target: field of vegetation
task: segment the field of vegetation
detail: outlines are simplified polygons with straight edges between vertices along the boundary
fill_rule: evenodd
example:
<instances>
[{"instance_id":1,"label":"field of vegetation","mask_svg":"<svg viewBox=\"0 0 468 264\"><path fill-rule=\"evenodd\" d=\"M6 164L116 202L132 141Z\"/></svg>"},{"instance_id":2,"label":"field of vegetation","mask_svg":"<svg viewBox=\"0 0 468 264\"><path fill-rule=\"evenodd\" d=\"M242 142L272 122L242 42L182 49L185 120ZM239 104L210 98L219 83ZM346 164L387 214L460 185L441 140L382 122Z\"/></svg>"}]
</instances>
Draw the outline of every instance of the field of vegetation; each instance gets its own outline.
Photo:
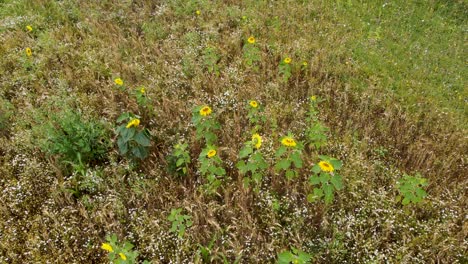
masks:
<instances>
[{"instance_id":1,"label":"field of vegetation","mask_svg":"<svg viewBox=\"0 0 468 264\"><path fill-rule=\"evenodd\" d=\"M456 263L468 263L467 180L468 133L467 38L468 3L463 0L392 1L324 0L228 0L220 1L198 0L113 0L91 1L67 0L0 0L0 263Z\"/></svg>"}]
</instances>

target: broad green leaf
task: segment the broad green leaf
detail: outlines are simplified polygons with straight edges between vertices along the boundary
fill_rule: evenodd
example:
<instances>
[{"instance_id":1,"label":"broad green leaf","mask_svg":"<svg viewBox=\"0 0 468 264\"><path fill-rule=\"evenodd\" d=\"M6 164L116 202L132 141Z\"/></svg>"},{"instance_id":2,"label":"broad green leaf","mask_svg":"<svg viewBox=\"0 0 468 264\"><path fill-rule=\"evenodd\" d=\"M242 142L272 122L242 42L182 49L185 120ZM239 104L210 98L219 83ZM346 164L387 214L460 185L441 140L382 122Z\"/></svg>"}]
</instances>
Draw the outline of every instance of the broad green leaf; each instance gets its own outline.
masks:
<instances>
[{"instance_id":1,"label":"broad green leaf","mask_svg":"<svg viewBox=\"0 0 468 264\"><path fill-rule=\"evenodd\" d=\"M406 197L405 197L402 202L403 205L406 205L410 203L410 199Z\"/></svg>"},{"instance_id":2,"label":"broad green leaf","mask_svg":"<svg viewBox=\"0 0 468 264\"><path fill-rule=\"evenodd\" d=\"M126 128L123 130L121 135L123 139L123 141L127 142L131 139L132 139L135 134L136 130L134 127L130 127L132 128Z\"/></svg>"},{"instance_id":3,"label":"broad green leaf","mask_svg":"<svg viewBox=\"0 0 468 264\"><path fill-rule=\"evenodd\" d=\"M128 151L128 143L126 142L121 138L120 137L117 141L118 147L119 147L119 151L121 155L125 155Z\"/></svg>"},{"instance_id":4,"label":"broad green leaf","mask_svg":"<svg viewBox=\"0 0 468 264\"><path fill-rule=\"evenodd\" d=\"M288 264L294 259L294 255L289 251L285 251L283 252L278 254L278 260L277 264Z\"/></svg>"},{"instance_id":5,"label":"broad green leaf","mask_svg":"<svg viewBox=\"0 0 468 264\"><path fill-rule=\"evenodd\" d=\"M318 164L315 164L312 168L312 172L316 173L317 175L321 170Z\"/></svg>"},{"instance_id":6,"label":"broad green leaf","mask_svg":"<svg viewBox=\"0 0 468 264\"><path fill-rule=\"evenodd\" d=\"M139 145L147 147L151 146L151 144L150 140L148 136L144 131L140 131L135 135L134 139Z\"/></svg>"},{"instance_id":7,"label":"broad green leaf","mask_svg":"<svg viewBox=\"0 0 468 264\"><path fill-rule=\"evenodd\" d=\"M336 170L340 170L342 166L342 162L338 160L334 159L331 159L330 162L334 168Z\"/></svg>"},{"instance_id":8,"label":"broad green leaf","mask_svg":"<svg viewBox=\"0 0 468 264\"><path fill-rule=\"evenodd\" d=\"M130 118L130 113L127 112L122 114L118 117L117 122L118 123L119 123L129 118Z\"/></svg>"},{"instance_id":9,"label":"broad green leaf","mask_svg":"<svg viewBox=\"0 0 468 264\"><path fill-rule=\"evenodd\" d=\"M295 171L293 170L287 170L286 172L286 176L288 180L290 180L296 176Z\"/></svg>"},{"instance_id":10,"label":"broad green leaf","mask_svg":"<svg viewBox=\"0 0 468 264\"><path fill-rule=\"evenodd\" d=\"M325 195L325 203L328 204L332 203L333 202L334 194L333 190L333 186L329 184L324 184L322 187L323 190Z\"/></svg>"},{"instance_id":11,"label":"broad green leaf","mask_svg":"<svg viewBox=\"0 0 468 264\"><path fill-rule=\"evenodd\" d=\"M277 164L278 167L283 170L287 170L290 166L291 165L291 161L287 159L282 159L284 160L280 160Z\"/></svg>"},{"instance_id":12,"label":"broad green leaf","mask_svg":"<svg viewBox=\"0 0 468 264\"><path fill-rule=\"evenodd\" d=\"M316 176L311 176L309 177L309 181L312 185L316 185L320 183L320 178Z\"/></svg>"},{"instance_id":13,"label":"broad green leaf","mask_svg":"<svg viewBox=\"0 0 468 264\"><path fill-rule=\"evenodd\" d=\"M342 177L339 175L335 175L331 177L330 181L337 190L339 190L343 188Z\"/></svg>"},{"instance_id":14,"label":"broad green leaf","mask_svg":"<svg viewBox=\"0 0 468 264\"><path fill-rule=\"evenodd\" d=\"M301 160L300 153L296 151L292 153L290 157L292 161L293 161L296 168L302 168L302 158Z\"/></svg>"},{"instance_id":15,"label":"broad green leaf","mask_svg":"<svg viewBox=\"0 0 468 264\"><path fill-rule=\"evenodd\" d=\"M248 146L247 146L242 149L241 150L239 154L240 159L241 158L244 158L248 156L248 155L252 153L252 148Z\"/></svg>"},{"instance_id":16,"label":"broad green leaf","mask_svg":"<svg viewBox=\"0 0 468 264\"><path fill-rule=\"evenodd\" d=\"M183 158L179 158L176 162L176 166L179 167L184 164L185 160Z\"/></svg>"},{"instance_id":17,"label":"broad green leaf","mask_svg":"<svg viewBox=\"0 0 468 264\"><path fill-rule=\"evenodd\" d=\"M279 157L283 155L287 150L288 149L284 146L281 146L276 152L275 156L278 158Z\"/></svg>"}]
</instances>

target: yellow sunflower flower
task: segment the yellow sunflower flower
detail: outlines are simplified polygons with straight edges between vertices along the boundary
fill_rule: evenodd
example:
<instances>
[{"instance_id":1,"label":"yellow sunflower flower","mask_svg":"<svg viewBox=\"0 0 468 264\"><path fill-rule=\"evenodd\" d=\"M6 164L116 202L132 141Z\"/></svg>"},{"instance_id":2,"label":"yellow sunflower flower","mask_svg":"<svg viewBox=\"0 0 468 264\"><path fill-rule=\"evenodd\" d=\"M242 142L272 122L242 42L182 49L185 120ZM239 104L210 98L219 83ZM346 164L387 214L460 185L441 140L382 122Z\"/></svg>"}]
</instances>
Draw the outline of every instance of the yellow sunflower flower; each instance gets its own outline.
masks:
<instances>
[{"instance_id":1,"label":"yellow sunflower flower","mask_svg":"<svg viewBox=\"0 0 468 264\"><path fill-rule=\"evenodd\" d=\"M247 43L254 44L256 42L255 38L252 36L250 36L247 41L249 42Z\"/></svg>"},{"instance_id":2,"label":"yellow sunflower flower","mask_svg":"<svg viewBox=\"0 0 468 264\"><path fill-rule=\"evenodd\" d=\"M258 105L257 101L253 100L252 99L249 103L250 106L254 108L257 108L258 106Z\"/></svg>"},{"instance_id":3,"label":"yellow sunflower flower","mask_svg":"<svg viewBox=\"0 0 468 264\"><path fill-rule=\"evenodd\" d=\"M261 147L262 141L262 137L257 133L255 133L252 137L252 141L254 144L255 148L259 149Z\"/></svg>"},{"instance_id":4,"label":"yellow sunflower flower","mask_svg":"<svg viewBox=\"0 0 468 264\"><path fill-rule=\"evenodd\" d=\"M127 258L123 253L119 253L119 257L120 256L122 260L127 260Z\"/></svg>"},{"instance_id":5,"label":"yellow sunflower flower","mask_svg":"<svg viewBox=\"0 0 468 264\"><path fill-rule=\"evenodd\" d=\"M196 15L200 15L201 13L201 11L200 10L196 10L195 14L196 12Z\"/></svg>"},{"instance_id":6,"label":"yellow sunflower flower","mask_svg":"<svg viewBox=\"0 0 468 264\"><path fill-rule=\"evenodd\" d=\"M29 47L25 49L26 55L28 56L32 56L32 52L31 47L30 49Z\"/></svg>"},{"instance_id":7,"label":"yellow sunflower flower","mask_svg":"<svg viewBox=\"0 0 468 264\"><path fill-rule=\"evenodd\" d=\"M291 137L286 137L284 138L283 138L281 142L284 146L291 147L295 147L296 145L296 141Z\"/></svg>"},{"instance_id":8,"label":"yellow sunflower flower","mask_svg":"<svg viewBox=\"0 0 468 264\"><path fill-rule=\"evenodd\" d=\"M140 88L140 93L143 94L145 93L145 88L143 87Z\"/></svg>"},{"instance_id":9,"label":"yellow sunflower flower","mask_svg":"<svg viewBox=\"0 0 468 264\"><path fill-rule=\"evenodd\" d=\"M319 163L319 167L320 167L322 171L327 172L333 172L334 170L334 169L333 165L326 161L320 161Z\"/></svg>"},{"instance_id":10,"label":"yellow sunflower flower","mask_svg":"<svg viewBox=\"0 0 468 264\"><path fill-rule=\"evenodd\" d=\"M114 81L115 84L121 86L123 85L123 80L120 78L116 78Z\"/></svg>"},{"instance_id":11,"label":"yellow sunflower flower","mask_svg":"<svg viewBox=\"0 0 468 264\"><path fill-rule=\"evenodd\" d=\"M305 60L302 64L304 67L308 66L308 64Z\"/></svg>"},{"instance_id":12,"label":"yellow sunflower flower","mask_svg":"<svg viewBox=\"0 0 468 264\"><path fill-rule=\"evenodd\" d=\"M28 25L27 24L26 29L28 32L32 32L33 30L32 26Z\"/></svg>"},{"instance_id":13,"label":"yellow sunflower flower","mask_svg":"<svg viewBox=\"0 0 468 264\"><path fill-rule=\"evenodd\" d=\"M103 243L101 247L101 249L105 250L109 252L113 252L113 249L111 245L107 243Z\"/></svg>"},{"instance_id":14,"label":"yellow sunflower flower","mask_svg":"<svg viewBox=\"0 0 468 264\"><path fill-rule=\"evenodd\" d=\"M284 63L286 64L290 64L292 60L291 58L287 57L284 59Z\"/></svg>"},{"instance_id":15,"label":"yellow sunflower flower","mask_svg":"<svg viewBox=\"0 0 468 264\"><path fill-rule=\"evenodd\" d=\"M315 96L311 96L310 100L311 98L311 101L315 102L317 99L318 98L314 95Z\"/></svg>"},{"instance_id":16,"label":"yellow sunflower flower","mask_svg":"<svg viewBox=\"0 0 468 264\"><path fill-rule=\"evenodd\" d=\"M135 127L139 126L140 122L140 120L135 118L136 119L132 119L131 122L130 120L126 126L126 128L130 128L134 126Z\"/></svg>"},{"instance_id":17,"label":"yellow sunflower flower","mask_svg":"<svg viewBox=\"0 0 468 264\"><path fill-rule=\"evenodd\" d=\"M213 157L217 154L216 150L212 149L208 151L207 156L208 158L212 158Z\"/></svg>"},{"instance_id":18,"label":"yellow sunflower flower","mask_svg":"<svg viewBox=\"0 0 468 264\"><path fill-rule=\"evenodd\" d=\"M199 110L200 115L205 116L207 116L211 114L212 113L212 109L208 106L203 106L205 107L202 107L200 111Z\"/></svg>"}]
</instances>

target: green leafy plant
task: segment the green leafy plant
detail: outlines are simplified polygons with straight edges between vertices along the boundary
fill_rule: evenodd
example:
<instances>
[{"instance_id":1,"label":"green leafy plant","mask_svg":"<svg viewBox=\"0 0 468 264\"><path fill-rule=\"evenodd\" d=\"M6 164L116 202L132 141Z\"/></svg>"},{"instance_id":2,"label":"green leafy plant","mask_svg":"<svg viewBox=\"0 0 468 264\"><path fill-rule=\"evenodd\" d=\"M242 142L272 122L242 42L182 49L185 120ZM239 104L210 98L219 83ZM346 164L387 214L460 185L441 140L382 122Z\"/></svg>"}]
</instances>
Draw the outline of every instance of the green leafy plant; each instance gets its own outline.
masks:
<instances>
[{"instance_id":1,"label":"green leafy plant","mask_svg":"<svg viewBox=\"0 0 468 264\"><path fill-rule=\"evenodd\" d=\"M257 47L255 38L251 35L247 40L243 47L243 55L245 64L250 67L255 67L253 68L258 69L255 64L261 60L261 56L260 49Z\"/></svg>"},{"instance_id":2,"label":"green leafy plant","mask_svg":"<svg viewBox=\"0 0 468 264\"><path fill-rule=\"evenodd\" d=\"M200 164L200 173L206 177L207 182L204 186L205 191L209 194L214 194L217 190L220 185L221 185L221 181L220 177L224 176L226 173L225 169L221 167L222 161L219 157L216 148L213 146L209 145L202 150L200 154L198 159Z\"/></svg>"},{"instance_id":3,"label":"green leafy plant","mask_svg":"<svg viewBox=\"0 0 468 264\"><path fill-rule=\"evenodd\" d=\"M43 151L50 155L58 155L60 160L65 163L70 163L77 164L82 163L87 164L99 162L106 159L106 154L111 145L109 138L109 134L103 123L92 119L85 119L80 112L67 109L59 113L49 115L50 121L38 126L35 131L38 137L39 145Z\"/></svg>"},{"instance_id":4,"label":"green leafy plant","mask_svg":"<svg viewBox=\"0 0 468 264\"><path fill-rule=\"evenodd\" d=\"M313 256L296 248L292 247L291 246L291 250L284 251L278 254L278 259L277 264L303 264L310 263L312 257Z\"/></svg>"},{"instance_id":5,"label":"green leafy plant","mask_svg":"<svg viewBox=\"0 0 468 264\"><path fill-rule=\"evenodd\" d=\"M252 131L254 133L261 129L261 124L265 122L266 120L265 116L260 114L264 111L262 104L261 106L257 101L253 100L249 100L247 105L246 107L248 112L247 115L247 119L248 117L249 121L254 127Z\"/></svg>"},{"instance_id":6,"label":"green leafy plant","mask_svg":"<svg viewBox=\"0 0 468 264\"><path fill-rule=\"evenodd\" d=\"M196 129L196 140L205 139L206 144L214 144L217 139L217 135L213 132L221 127L212 114L212 110L209 106L205 105L203 106L199 106L194 108L192 112L192 122Z\"/></svg>"},{"instance_id":7,"label":"green leafy plant","mask_svg":"<svg viewBox=\"0 0 468 264\"><path fill-rule=\"evenodd\" d=\"M137 250L133 250L133 244L127 241L125 241L122 243L119 242L116 235L112 234L111 236L106 236L107 243L103 243L100 248L108 252L108 258L111 263L116 264L134 264L138 263L137 259L139 254ZM144 260L141 264L149 264L148 260Z\"/></svg>"},{"instance_id":8,"label":"green leafy plant","mask_svg":"<svg viewBox=\"0 0 468 264\"><path fill-rule=\"evenodd\" d=\"M318 112L316 108L317 104L320 100L315 96L310 97L310 103L309 110L307 114L306 121L309 125L306 131L307 140L307 144L311 147L318 149L324 145L325 145L327 141L327 137L326 133L330 130L320 122L317 116Z\"/></svg>"},{"instance_id":9,"label":"green leafy plant","mask_svg":"<svg viewBox=\"0 0 468 264\"><path fill-rule=\"evenodd\" d=\"M206 47L203 51L203 60L204 64L208 71L208 72L213 73L219 76L220 72L219 71L218 61L220 60L220 56L217 52L216 48L212 47L208 46L210 47Z\"/></svg>"},{"instance_id":10,"label":"green leafy plant","mask_svg":"<svg viewBox=\"0 0 468 264\"><path fill-rule=\"evenodd\" d=\"M188 165L190 164L191 160L190 154L188 150L188 144L186 143L177 143L174 147L173 151L169 157L168 156L169 170L170 171L178 175L183 176L187 174L188 172Z\"/></svg>"},{"instance_id":11,"label":"green leafy plant","mask_svg":"<svg viewBox=\"0 0 468 264\"><path fill-rule=\"evenodd\" d=\"M336 172L342 168L342 162L336 159L327 156L319 155L321 161L314 165L312 169L313 175L309 177L309 183L314 187L313 192L306 197L309 202L314 202L324 197L325 203L329 204L333 202L335 190L341 190L343 187L342 177Z\"/></svg>"},{"instance_id":12,"label":"green leafy plant","mask_svg":"<svg viewBox=\"0 0 468 264\"><path fill-rule=\"evenodd\" d=\"M148 106L148 103L149 101L146 94L146 88L142 86L140 87L138 87L134 92L137 103L139 106L144 107L144 108Z\"/></svg>"},{"instance_id":13,"label":"green leafy plant","mask_svg":"<svg viewBox=\"0 0 468 264\"><path fill-rule=\"evenodd\" d=\"M129 113L124 113L117 119L117 123L124 123L117 127L116 131L117 135L117 145L118 145L120 154L128 157L134 160L138 159L143 160L148 156L149 152L149 148L151 145L150 134L148 130L140 126L140 117Z\"/></svg>"},{"instance_id":14,"label":"green leafy plant","mask_svg":"<svg viewBox=\"0 0 468 264\"><path fill-rule=\"evenodd\" d=\"M118 78L114 78L113 83L114 81L114 87L120 90L121 91L125 91L125 86L124 82L121 78L117 77Z\"/></svg>"},{"instance_id":15,"label":"green leafy plant","mask_svg":"<svg viewBox=\"0 0 468 264\"><path fill-rule=\"evenodd\" d=\"M301 158L303 148L303 144L300 142L295 140L292 134L289 133L288 136L282 137L280 141L281 145L276 152L275 157L276 155L277 161L275 167L275 171L285 171L286 179L290 180L298 175L297 169L301 169L303 165L302 156Z\"/></svg>"},{"instance_id":16,"label":"green leafy plant","mask_svg":"<svg viewBox=\"0 0 468 264\"><path fill-rule=\"evenodd\" d=\"M240 173L246 176L243 178L244 186L247 189L252 183L254 186L254 190L258 193L260 186L264 174L264 170L268 168L268 165L264 158L262 152L261 154L260 149L262 142L262 137L258 134L254 134L251 141L247 141L244 146L240 151L239 156L240 161L236 165Z\"/></svg>"},{"instance_id":17,"label":"green leafy plant","mask_svg":"<svg viewBox=\"0 0 468 264\"><path fill-rule=\"evenodd\" d=\"M411 203L415 204L421 202L427 195L426 191L422 188L428 185L427 179L422 177L419 173L414 176L409 176L411 175L404 174L403 178L397 182L397 187L401 195L398 198L399 201L403 196L402 204L407 205Z\"/></svg>"},{"instance_id":18,"label":"green leafy plant","mask_svg":"<svg viewBox=\"0 0 468 264\"><path fill-rule=\"evenodd\" d=\"M292 59L288 57L285 57L280 63L278 69L278 71L283 80L283 81L287 82L292 75L292 68L290 62L291 64Z\"/></svg>"},{"instance_id":19,"label":"green leafy plant","mask_svg":"<svg viewBox=\"0 0 468 264\"><path fill-rule=\"evenodd\" d=\"M188 215L182 214L181 215L182 209L183 208L180 208L176 209L172 209L170 215L168 216L168 220L171 221L172 225L170 231L175 233L177 234L180 239L184 236L185 232L188 227L192 226L193 223L191 219L192 217Z\"/></svg>"}]
</instances>

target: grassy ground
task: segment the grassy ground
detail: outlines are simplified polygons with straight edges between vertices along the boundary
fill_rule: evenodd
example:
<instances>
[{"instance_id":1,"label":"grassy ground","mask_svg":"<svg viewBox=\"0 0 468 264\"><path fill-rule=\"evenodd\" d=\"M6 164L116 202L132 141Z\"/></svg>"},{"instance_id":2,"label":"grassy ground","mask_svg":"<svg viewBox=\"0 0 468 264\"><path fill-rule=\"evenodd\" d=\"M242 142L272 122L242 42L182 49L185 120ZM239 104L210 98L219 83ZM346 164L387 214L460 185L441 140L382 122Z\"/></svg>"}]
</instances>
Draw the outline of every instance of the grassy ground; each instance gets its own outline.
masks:
<instances>
[{"instance_id":1,"label":"grassy ground","mask_svg":"<svg viewBox=\"0 0 468 264\"><path fill-rule=\"evenodd\" d=\"M310 254L314 263L467 263L466 189L467 153L466 22L468 8L465 1L256 1L92 1L0 0L0 263L106 263L108 253L100 248L107 235L116 234L120 241L130 241L143 259L158 263L274 263L279 252L295 247ZM319 149L306 147L302 154L304 165L292 181L274 170L275 152L281 145L280 138L292 131L297 141L306 141L308 104L312 94L318 97L319 120L329 128L327 145ZM221 126L217 133L218 154L226 173L216 194L209 195L199 188L207 181L200 173L199 155L206 143L197 138L191 120L193 107L209 104ZM236 165L243 142L250 140L252 127L247 118L248 100L257 100L265 112L266 121L258 132L263 136L262 152L270 166L265 172L259 192L245 187ZM116 137L117 119L124 111L140 115L141 123L151 134L150 156L136 164L120 155ZM306 201L312 188L307 182L320 153L342 160L344 189L337 191L331 204ZM418 172L428 180L427 197L418 204L402 205L396 183L405 173L414 175ZM170 155L178 142L187 143L191 161L183 177L170 173ZM171 229L170 212L176 208L190 216L193 224L180 239ZM249 36L255 36L260 60L251 68L244 61L244 48ZM286 82L277 69L285 57L291 57L292 75ZM147 103L137 100L142 85ZM120 88L113 82L120 77L125 84ZM202 247L209 247L209 254L204 256ZM24 50L29 47L33 53L29 57Z\"/></svg>"}]
</instances>

